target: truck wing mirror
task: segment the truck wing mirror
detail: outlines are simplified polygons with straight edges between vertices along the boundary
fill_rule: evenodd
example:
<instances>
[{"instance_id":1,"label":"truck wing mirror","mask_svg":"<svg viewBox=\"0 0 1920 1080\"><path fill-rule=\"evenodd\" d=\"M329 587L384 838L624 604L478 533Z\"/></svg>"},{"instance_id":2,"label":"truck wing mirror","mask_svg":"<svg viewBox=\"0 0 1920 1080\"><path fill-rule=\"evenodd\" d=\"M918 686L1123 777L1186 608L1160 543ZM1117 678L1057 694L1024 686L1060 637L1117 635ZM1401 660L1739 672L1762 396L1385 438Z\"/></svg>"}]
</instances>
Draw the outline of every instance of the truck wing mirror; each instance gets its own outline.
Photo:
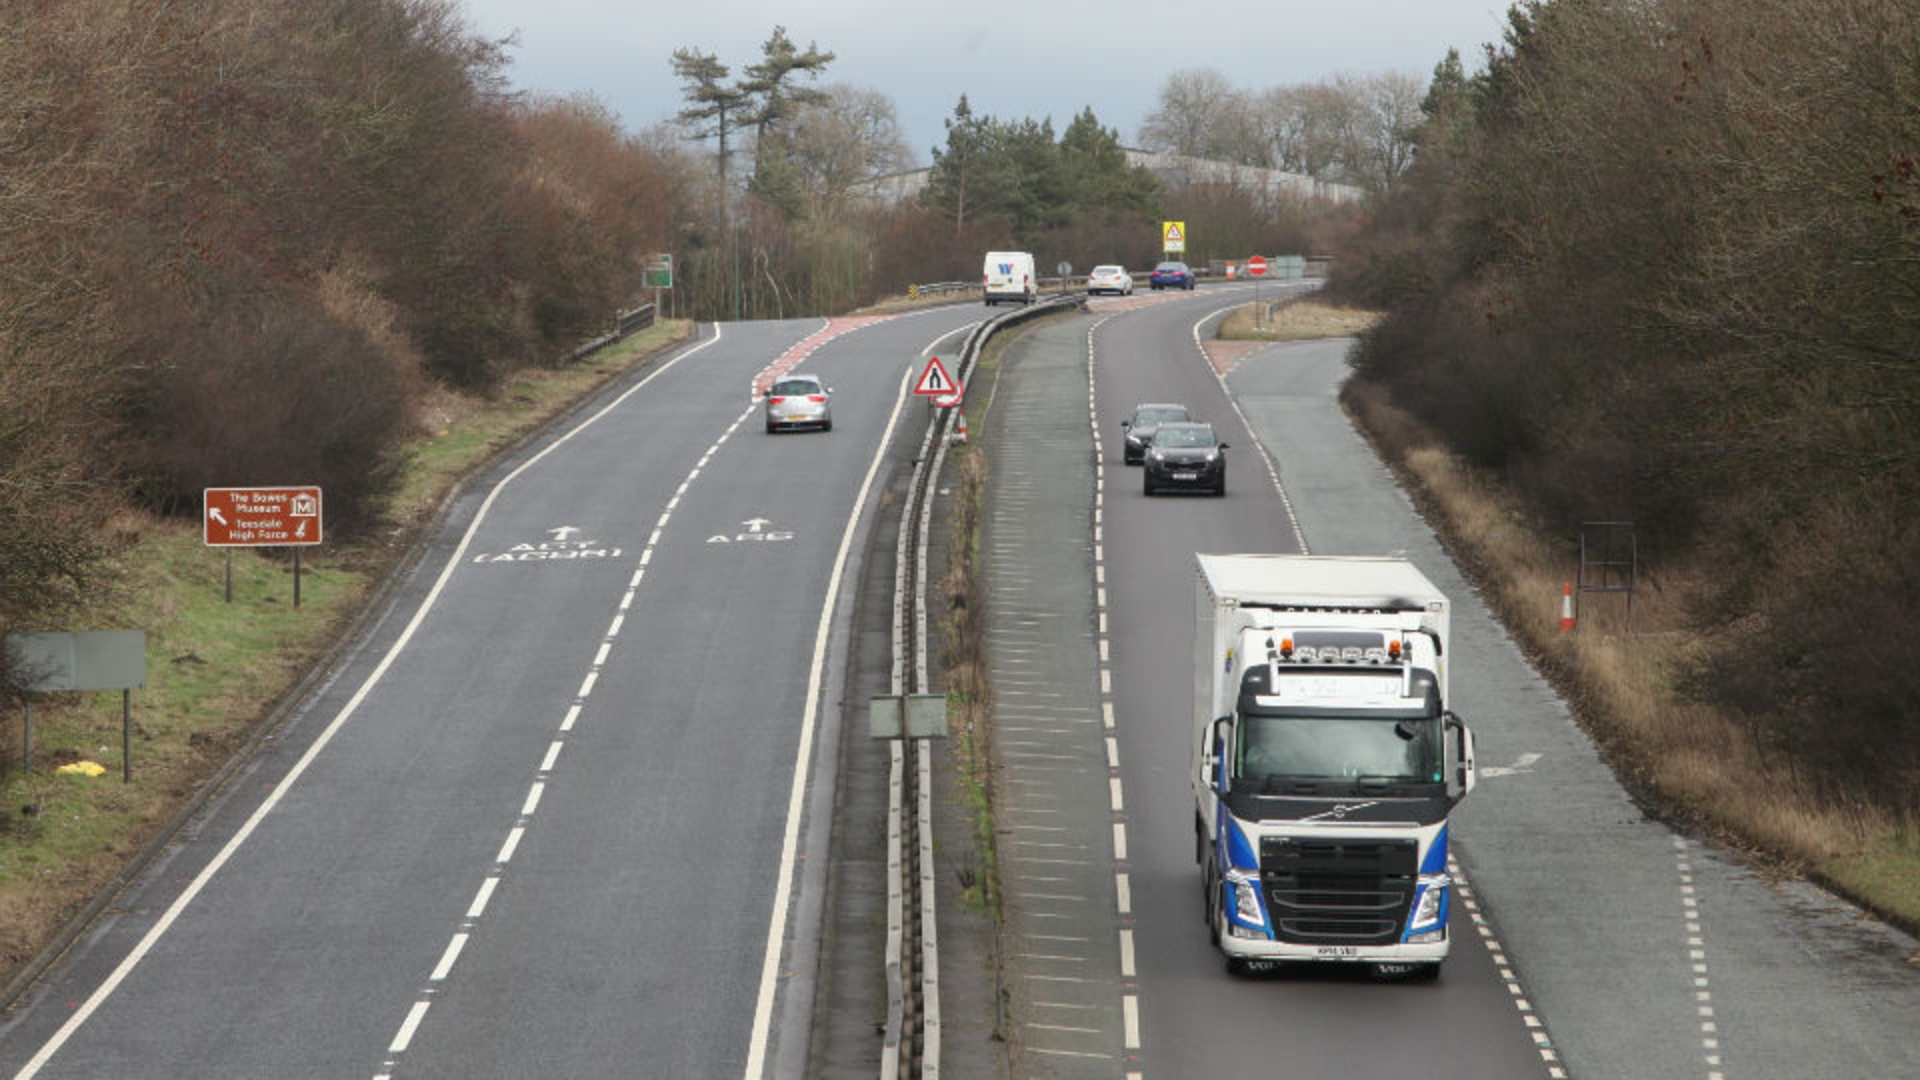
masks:
<instances>
[{"instance_id":1,"label":"truck wing mirror","mask_svg":"<svg viewBox=\"0 0 1920 1080\"><path fill-rule=\"evenodd\" d=\"M1226 764L1226 747L1227 731L1231 723L1231 717L1219 717L1212 723L1209 741L1208 775L1211 785L1217 793L1226 794L1228 789L1228 782Z\"/></svg>"},{"instance_id":2,"label":"truck wing mirror","mask_svg":"<svg viewBox=\"0 0 1920 1080\"><path fill-rule=\"evenodd\" d=\"M1445 727L1454 734L1457 755L1455 785L1458 790L1452 793L1452 797L1456 802L1472 791L1477 779L1477 771L1475 763L1475 741L1472 731L1456 715L1449 711L1444 716Z\"/></svg>"}]
</instances>

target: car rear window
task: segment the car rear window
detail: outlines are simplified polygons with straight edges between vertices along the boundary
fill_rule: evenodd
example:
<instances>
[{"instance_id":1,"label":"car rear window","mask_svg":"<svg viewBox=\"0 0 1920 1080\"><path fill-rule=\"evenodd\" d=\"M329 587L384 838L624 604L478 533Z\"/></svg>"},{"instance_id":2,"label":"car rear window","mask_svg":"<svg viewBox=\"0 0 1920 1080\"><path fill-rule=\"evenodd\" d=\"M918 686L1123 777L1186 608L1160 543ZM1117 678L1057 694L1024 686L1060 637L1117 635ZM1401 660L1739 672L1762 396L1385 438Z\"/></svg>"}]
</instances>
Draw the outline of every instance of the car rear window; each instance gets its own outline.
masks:
<instances>
[{"instance_id":1,"label":"car rear window","mask_svg":"<svg viewBox=\"0 0 1920 1080\"><path fill-rule=\"evenodd\" d=\"M1210 431L1203 429L1175 428L1162 428L1158 433L1155 440L1156 444L1173 447L1197 447L1212 446L1213 440Z\"/></svg>"},{"instance_id":2,"label":"car rear window","mask_svg":"<svg viewBox=\"0 0 1920 1080\"><path fill-rule=\"evenodd\" d=\"M777 381L773 384L770 393L775 396L791 396L817 394L821 392L819 384L815 380L790 378Z\"/></svg>"}]
</instances>

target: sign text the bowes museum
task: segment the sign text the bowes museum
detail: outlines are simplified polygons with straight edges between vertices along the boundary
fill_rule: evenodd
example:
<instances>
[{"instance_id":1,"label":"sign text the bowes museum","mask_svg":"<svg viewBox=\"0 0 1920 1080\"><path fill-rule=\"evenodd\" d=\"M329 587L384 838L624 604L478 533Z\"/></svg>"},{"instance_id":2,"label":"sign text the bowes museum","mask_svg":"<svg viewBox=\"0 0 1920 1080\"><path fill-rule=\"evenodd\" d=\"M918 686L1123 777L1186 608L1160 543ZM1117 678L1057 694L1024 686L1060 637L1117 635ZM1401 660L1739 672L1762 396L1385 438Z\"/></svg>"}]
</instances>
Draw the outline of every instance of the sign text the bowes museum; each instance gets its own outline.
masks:
<instances>
[{"instance_id":1,"label":"sign text the bowes museum","mask_svg":"<svg viewBox=\"0 0 1920 1080\"><path fill-rule=\"evenodd\" d=\"M203 539L207 546L310 546L321 544L322 520L322 492L320 487L269 487L265 488L208 488L203 491Z\"/></svg>"}]
</instances>

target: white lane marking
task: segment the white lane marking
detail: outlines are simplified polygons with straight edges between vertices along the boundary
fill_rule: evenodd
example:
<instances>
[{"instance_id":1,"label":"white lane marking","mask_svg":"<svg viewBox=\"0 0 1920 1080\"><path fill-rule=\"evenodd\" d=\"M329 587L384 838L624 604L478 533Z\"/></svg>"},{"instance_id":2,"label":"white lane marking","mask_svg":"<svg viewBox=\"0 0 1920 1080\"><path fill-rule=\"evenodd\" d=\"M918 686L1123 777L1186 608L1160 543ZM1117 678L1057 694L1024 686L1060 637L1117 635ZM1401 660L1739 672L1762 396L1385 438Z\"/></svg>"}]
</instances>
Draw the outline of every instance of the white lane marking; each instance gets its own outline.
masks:
<instances>
[{"instance_id":1,"label":"white lane marking","mask_svg":"<svg viewBox=\"0 0 1920 1080\"><path fill-rule=\"evenodd\" d=\"M1312 554L1291 501L1289 493L1281 478L1279 465L1263 441L1256 436L1253 427L1226 381L1226 377L1213 363L1204 346L1200 328L1208 322L1243 304L1237 303L1231 307L1215 311L1195 321L1191 327L1191 335L1195 348L1209 372L1213 374L1229 407L1236 415L1266 467L1272 486L1280 500L1297 547L1301 554Z\"/></svg>"},{"instance_id":2,"label":"white lane marking","mask_svg":"<svg viewBox=\"0 0 1920 1080\"><path fill-rule=\"evenodd\" d=\"M496 864L504 865L510 862L525 832L525 826L516 825L510 830L495 859Z\"/></svg>"},{"instance_id":3,"label":"white lane marking","mask_svg":"<svg viewBox=\"0 0 1920 1080\"><path fill-rule=\"evenodd\" d=\"M1123 924L1118 933L1119 968L1122 981L1137 978L1134 931L1129 924L1133 914L1127 828L1128 816L1125 808L1113 698L1112 661L1104 535L1106 461L1098 411L1096 333L1107 319L1100 319L1086 333L1087 417L1094 455L1093 530L1093 594L1097 619L1095 638L1104 748L1110 788L1110 808L1115 817L1112 827L1112 858L1114 866L1115 909ZM1141 1046L1138 993L1124 988L1121 998L1124 1049L1137 1053Z\"/></svg>"},{"instance_id":4,"label":"white lane marking","mask_svg":"<svg viewBox=\"0 0 1920 1080\"><path fill-rule=\"evenodd\" d=\"M744 1080L758 1080L764 1073L774 1004L785 940L785 926L791 901L809 761L811 757L823 675L837 599L856 532L865 515L871 491L905 404L909 371L902 376L894 408L854 502L854 510L841 537L816 628L800 733L789 794L773 909L768 928L746 1066L743 1072Z\"/></svg>"},{"instance_id":5,"label":"white lane marking","mask_svg":"<svg viewBox=\"0 0 1920 1080\"><path fill-rule=\"evenodd\" d=\"M466 913L466 919L473 920L480 918L488 905L500 880L497 876L488 876L482 883Z\"/></svg>"},{"instance_id":6,"label":"white lane marking","mask_svg":"<svg viewBox=\"0 0 1920 1080\"><path fill-rule=\"evenodd\" d=\"M1708 1068L1707 1080L1725 1080L1724 1063L1712 994L1710 975L1697 890L1689 854L1689 843L1684 837L1676 836L1672 838L1675 855L1688 943L1688 956L1695 990L1696 1014L1700 1021L1701 1042L1704 1061Z\"/></svg>"},{"instance_id":7,"label":"white lane marking","mask_svg":"<svg viewBox=\"0 0 1920 1080\"><path fill-rule=\"evenodd\" d=\"M1542 758L1543 754L1530 752L1519 755L1511 766L1484 766L1479 771L1481 777L1503 776L1531 772L1533 766Z\"/></svg>"},{"instance_id":8,"label":"white lane marking","mask_svg":"<svg viewBox=\"0 0 1920 1080\"><path fill-rule=\"evenodd\" d=\"M405 1052L431 1004L431 1001L421 1000L414 1002L389 1048L389 1053L398 1055Z\"/></svg>"},{"instance_id":9,"label":"white lane marking","mask_svg":"<svg viewBox=\"0 0 1920 1080\"><path fill-rule=\"evenodd\" d=\"M388 672L436 604L499 495L512 482L571 439L625 403L633 395L678 364L721 340L721 327L716 322L714 338L691 347L639 381L510 472L487 495L419 607L372 672L252 814L179 895L116 968L15 1075L15 1080L30 1080L94 1014L156 946L184 912L303 775ZM424 1013L425 1002L415 1008Z\"/></svg>"},{"instance_id":10,"label":"white lane marking","mask_svg":"<svg viewBox=\"0 0 1920 1080\"><path fill-rule=\"evenodd\" d=\"M447 978L470 936L468 932L457 932L453 936L439 962L428 977L431 982L442 982Z\"/></svg>"},{"instance_id":11,"label":"white lane marking","mask_svg":"<svg viewBox=\"0 0 1920 1080\"><path fill-rule=\"evenodd\" d=\"M1454 881L1455 896L1468 915L1483 943L1498 974L1508 989L1517 1011L1547 1070L1547 1075L1554 1080L1565 1080L1567 1074L1542 1020L1537 1015L1506 955L1506 950L1497 937L1481 908L1472 885L1460 863L1449 855L1448 870Z\"/></svg>"}]
</instances>

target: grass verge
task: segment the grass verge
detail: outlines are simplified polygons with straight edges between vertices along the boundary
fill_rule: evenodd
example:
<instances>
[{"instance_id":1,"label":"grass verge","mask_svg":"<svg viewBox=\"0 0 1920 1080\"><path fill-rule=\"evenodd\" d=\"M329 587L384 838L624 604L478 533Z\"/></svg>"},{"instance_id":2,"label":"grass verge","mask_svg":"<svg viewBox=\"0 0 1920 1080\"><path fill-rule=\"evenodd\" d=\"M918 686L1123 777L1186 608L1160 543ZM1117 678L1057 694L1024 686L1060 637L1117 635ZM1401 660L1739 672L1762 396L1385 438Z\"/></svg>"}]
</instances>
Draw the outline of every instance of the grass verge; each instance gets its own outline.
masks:
<instances>
[{"instance_id":1,"label":"grass verge","mask_svg":"<svg viewBox=\"0 0 1920 1080\"><path fill-rule=\"evenodd\" d=\"M1678 689L1678 671L1699 638L1684 616L1687 570L1644 578L1628 607L1624 596L1597 596L1582 603L1573 632L1561 633L1559 605L1578 558L1564 537L1554 537L1534 524L1494 477L1469 469L1374 387L1350 381L1341 397L1349 415L1397 475L1462 569L1473 579L1506 627L1558 689L1623 783L1649 813L1715 839L1771 873L1809 876L1909 931L1920 932L1920 816L1910 809L1837 804L1821 798L1787 765L1760 753L1738 719L1691 701Z\"/></svg>"},{"instance_id":2,"label":"grass verge","mask_svg":"<svg viewBox=\"0 0 1920 1080\"><path fill-rule=\"evenodd\" d=\"M232 549L232 601L227 600L228 555L203 546L196 521L127 514L112 526L121 543L108 576L116 583L82 607L58 613L50 629L135 629L147 634L146 686L131 695L132 782L124 782L121 694L39 694L33 702L32 768L9 767L0 785L0 982L9 983L88 907L266 726L303 677L334 647L459 481L500 450L516 444L612 379L689 334L691 323L669 320L567 367L525 371L489 400L442 394L422 409L422 434L403 451L403 475L380 526L349 542L302 551L299 608L293 605L293 559L275 549ZM98 776L58 772L61 766L91 761L106 767Z\"/></svg>"},{"instance_id":3,"label":"grass verge","mask_svg":"<svg viewBox=\"0 0 1920 1080\"><path fill-rule=\"evenodd\" d=\"M983 611L986 590L979 566L981 518L987 470L983 455L976 445L950 447L947 463L959 475L949 523L948 560L939 585L947 607L942 619L942 678L948 688L951 736L947 741L951 765L971 816L970 827L976 864L967 878L961 902L986 911L997 928L1002 922L996 840L993 824L990 757L992 690L985 650Z\"/></svg>"},{"instance_id":4,"label":"grass verge","mask_svg":"<svg viewBox=\"0 0 1920 1080\"><path fill-rule=\"evenodd\" d=\"M1381 318L1378 313L1333 305L1318 299L1300 298L1286 301L1278 300L1245 305L1232 311L1222 322L1217 333L1218 339L1233 341L1294 341L1356 336Z\"/></svg>"}]
</instances>

